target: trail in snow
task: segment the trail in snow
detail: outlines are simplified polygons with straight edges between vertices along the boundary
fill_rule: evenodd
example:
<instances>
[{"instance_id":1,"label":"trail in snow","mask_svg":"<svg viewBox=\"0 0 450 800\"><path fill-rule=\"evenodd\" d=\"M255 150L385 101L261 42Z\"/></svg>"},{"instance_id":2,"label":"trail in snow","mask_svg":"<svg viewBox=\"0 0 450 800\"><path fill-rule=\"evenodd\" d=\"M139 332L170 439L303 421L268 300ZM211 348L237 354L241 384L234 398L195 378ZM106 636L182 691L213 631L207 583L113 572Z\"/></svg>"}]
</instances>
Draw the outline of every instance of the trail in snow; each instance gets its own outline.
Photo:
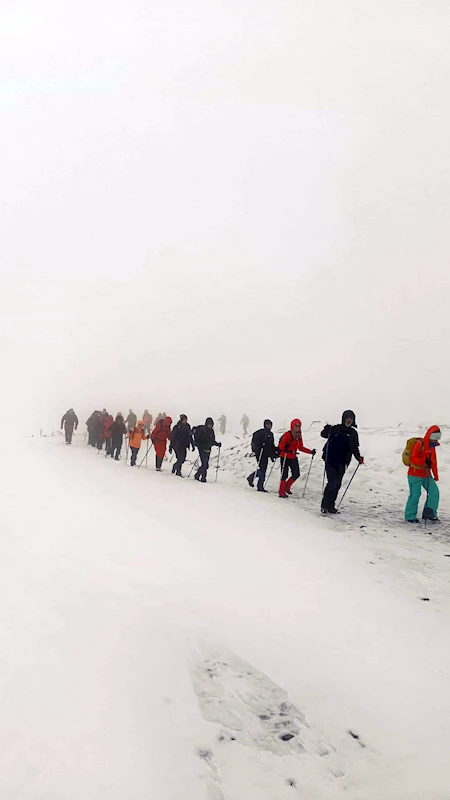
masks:
<instances>
[{"instance_id":1,"label":"trail in snow","mask_svg":"<svg viewBox=\"0 0 450 800\"><path fill-rule=\"evenodd\" d=\"M226 451L219 483L204 485L143 469L138 471L95 455L79 438L71 449L57 440L29 441L10 455L2 478L0 678L4 700L0 722L0 788L2 798L40 800L146 798L169 800L283 800L287 798L378 800L380 796L402 800L445 800L450 773L447 751L450 729L450 704L447 629L450 601L443 587L448 568L443 543L423 534L408 541L406 531L396 542L385 533L385 565L380 561L376 530L363 536L347 516L331 524L302 509L313 496L285 504L275 496L261 496L239 483L233 451ZM443 586L426 604L416 594L415 558L430 565L430 590L439 574ZM317 489L321 476L313 474L312 490Z\"/></svg>"}]
</instances>

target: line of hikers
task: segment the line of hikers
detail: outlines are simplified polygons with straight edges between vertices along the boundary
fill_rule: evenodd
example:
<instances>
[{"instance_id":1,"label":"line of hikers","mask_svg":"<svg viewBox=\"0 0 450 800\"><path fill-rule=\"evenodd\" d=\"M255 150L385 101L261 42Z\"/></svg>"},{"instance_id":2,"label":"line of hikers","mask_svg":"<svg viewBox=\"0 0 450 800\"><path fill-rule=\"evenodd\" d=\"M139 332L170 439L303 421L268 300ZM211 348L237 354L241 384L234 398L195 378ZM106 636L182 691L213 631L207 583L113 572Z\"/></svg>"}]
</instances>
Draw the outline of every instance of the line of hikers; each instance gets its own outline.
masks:
<instances>
[{"instance_id":1,"label":"line of hikers","mask_svg":"<svg viewBox=\"0 0 450 800\"><path fill-rule=\"evenodd\" d=\"M423 438L415 437L408 440L402 455L403 463L409 467L408 473L409 495L405 510L405 520L409 523L420 523L417 514L422 488L427 494L422 519L438 523L439 490L437 485L438 475L436 452L441 436L440 428L434 424L427 431ZM301 424L299 419L292 420L290 430L281 436L278 446L275 445L271 420L266 419L262 428L253 434L251 447L257 462L257 468L246 479L252 488L256 479L258 492L265 492L266 475L269 459L273 462L279 457L281 461L281 475L279 489L279 497L285 498L292 493L291 488L300 475L300 468L297 456L298 451L308 454L314 459L317 450L305 447L303 443ZM359 449L359 441L355 413L351 410L347 410L342 413L341 423L336 425L326 424L321 432L322 438L326 439L322 453L324 464L324 484L326 475L327 481L322 493L321 510L322 514L335 514L339 512L336 506L337 497L346 471L354 457L358 463L357 469L365 463Z\"/></svg>"},{"instance_id":2,"label":"line of hikers","mask_svg":"<svg viewBox=\"0 0 450 800\"><path fill-rule=\"evenodd\" d=\"M172 468L172 473L183 478L181 470L186 459L188 450L197 448L199 465L194 477L199 481L205 483L211 454L212 447L222 447L221 442L216 441L213 418L209 417L205 420L205 424L191 428L186 415L182 413L178 422L172 427L172 418L164 413L158 414L153 428L151 416L146 411L140 421L131 409L126 421L120 412L115 419L105 409L101 412L95 411L86 422L89 438L88 443L98 448L99 453L105 445L106 455L118 461L122 450L124 435L128 440L131 455L130 466L135 466L142 442L150 440L155 452L155 467L157 471L161 470L167 447L170 454L175 453L176 460Z\"/></svg>"},{"instance_id":3,"label":"line of hikers","mask_svg":"<svg viewBox=\"0 0 450 800\"><path fill-rule=\"evenodd\" d=\"M105 410L94 412L86 422L90 443L101 451L106 446L106 455L119 461L124 436L128 437L131 454L131 466L135 466L142 442L150 439L155 451L157 472L161 470L167 447L177 456L171 472L179 477L189 449L198 449L199 466L195 475L196 480L206 482L212 447L221 447L221 443L216 441L212 417L206 418L205 424L191 428L186 415L182 414L172 430L172 418L164 413L159 414L152 429L152 420L146 409L142 421L130 410L126 421L120 412L115 419ZM301 475L297 453L302 452L314 458L316 450L305 447L302 436L302 422L296 417L276 447L272 430L273 424L270 419L264 420L263 428L253 433L251 448L256 460L256 468L246 479L252 488L256 479L258 492L265 492L266 476L269 460L273 463L280 457L281 469L278 497L285 498L292 494L292 486ZM436 523L439 502L438 475L436 452L441 436L440 427L432 425L423 438L415 437L408 440L402 455L403 462L408 468L409 495L405 510L405 520L410 523L418 523L417 513L422 489L426 490L427 496L422 518ZM327 481L322 493L321 510L323 514L337 514L336 501L346 471L354 457L358 463L357 469L365 463L360 451L355 412L346 409L338 425L325 424L320 436L325 439L322 456ZM71 443L73 430L78 428L78 420L72 408L62 417L61 428L65 427L67 444Z\"/></svg>"}]
</instances>

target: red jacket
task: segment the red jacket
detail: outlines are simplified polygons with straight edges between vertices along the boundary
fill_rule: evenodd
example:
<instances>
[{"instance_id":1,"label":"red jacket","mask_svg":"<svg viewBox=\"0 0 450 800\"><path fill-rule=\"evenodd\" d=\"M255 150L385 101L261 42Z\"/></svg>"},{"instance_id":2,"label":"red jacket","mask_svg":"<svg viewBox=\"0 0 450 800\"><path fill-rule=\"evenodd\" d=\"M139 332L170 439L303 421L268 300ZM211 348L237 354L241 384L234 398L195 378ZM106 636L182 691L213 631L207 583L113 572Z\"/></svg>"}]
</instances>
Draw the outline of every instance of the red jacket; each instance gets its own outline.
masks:
<instances>
[{"instance_id":1,"label":"red jacket","mask_svg":"<svg viewBox=\"0 0 450 800\"><path fill-rule=\"evenodd\" d=\"M295 459L298 451L308 454L312 454L312 450L306 448L303 444L302 436L300 431L299 437L295 438L292 430L294 426L298 425L302 426L300 420L294 419L291 423L291 429L288 431L281 437L279 445L280 454L280 458Z\"/></svg>"},{"instance_id":2,"label":"red jacket","mask_svg":"<svg viewBox=\"0 0 450 800\"><path fill-rule=\"evenodd\" d=\"M423 440L418 440L413 446L410 459L411 465L407 474L414 477L427 478L431 473L437 482L439 480L436 451L436 447L430 447L430 437L432 433L440 432L440 428L434 424L427 431ZM426 463L426 459L431 459L431 468ZM438 441L437 446L440 446Z\"/></svg>"},{"instance_id":3,"label":"red jacket","mask_svg":"<svg viewBox=\"0 0 450 800\"><path fill-rule=\"evenodd\" d=\"M156 424L151 434L151 439L154 444L157 442L165 442L171 439L171 430L172 418L168 416L156 423Z\"/></svg>"},{"instance_id":4,"label":"red jacket","mask_svg":"<svg viewBox=\"0 0 450 800\"><path fill-rule=\"evenodd\" d=\"M113 419L112 415L108 415L108 416L104 422L103 430L103 434L105 439L110 438L110 430L114 420Z\"/></svg>"}]
</instances>

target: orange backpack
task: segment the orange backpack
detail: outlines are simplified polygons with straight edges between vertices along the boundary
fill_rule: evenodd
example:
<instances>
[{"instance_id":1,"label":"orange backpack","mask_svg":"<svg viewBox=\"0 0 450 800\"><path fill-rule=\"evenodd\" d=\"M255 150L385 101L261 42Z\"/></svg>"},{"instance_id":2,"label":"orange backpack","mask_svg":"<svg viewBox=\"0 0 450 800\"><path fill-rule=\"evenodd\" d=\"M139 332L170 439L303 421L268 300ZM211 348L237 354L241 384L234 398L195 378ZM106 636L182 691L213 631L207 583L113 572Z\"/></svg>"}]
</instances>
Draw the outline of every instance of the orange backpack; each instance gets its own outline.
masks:
<instances>
[{"instance_id":1,"label":"orange backpack","mask_svg":"<svg viewBox=\"0 0 450 800\"><path fill-rule=\"evenodd\" d=\"M410 467L411 465L411 453L414 446L416 442L420 441L422 445L423 450L423 440L419 437L412 437L407 440L405 448L402 454L402 460L404 465Z\"/></svg>"}]
</instances>

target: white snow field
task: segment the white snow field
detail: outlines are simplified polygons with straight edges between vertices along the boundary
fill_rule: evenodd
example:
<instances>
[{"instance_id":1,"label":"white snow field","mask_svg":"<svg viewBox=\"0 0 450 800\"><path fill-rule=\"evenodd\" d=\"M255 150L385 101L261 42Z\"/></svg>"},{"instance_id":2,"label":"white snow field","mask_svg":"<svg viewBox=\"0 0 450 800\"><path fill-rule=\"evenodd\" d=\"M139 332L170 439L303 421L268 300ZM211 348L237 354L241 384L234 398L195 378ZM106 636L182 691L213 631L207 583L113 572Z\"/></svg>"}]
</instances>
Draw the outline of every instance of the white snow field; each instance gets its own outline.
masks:
<instances>
[{"instance_id":1,"label":"white snow field","mask_svg":"<svg viewBox=\"0 0 450 800\"><path fill-rule=\"evenodd\" d=\"M362 431L360 444L368 465L358 471L339 518L321 519L318 510L323 470L317 454L305 499L301 498L304 476L287 501L276 497L276 471L268 484L274 493L266 496L252 492L243 478L249 471L248 443L227 435L218 482L205 485L171 475L168 462L160 475L150 468L134 469L98 455L77 436L71 448L58 438L26 440L4 451L1 487L1 634L0 800L378 800L447 800L450 796L450 609L449 472L445 443L439 450L443 499L441 527L427 530L402 523L407 470L399 462L407 430ZM318 446L318 430L304 432L305 445ZM310 458L301 456L304 475Z\"/></svg>"}]
</instances>

